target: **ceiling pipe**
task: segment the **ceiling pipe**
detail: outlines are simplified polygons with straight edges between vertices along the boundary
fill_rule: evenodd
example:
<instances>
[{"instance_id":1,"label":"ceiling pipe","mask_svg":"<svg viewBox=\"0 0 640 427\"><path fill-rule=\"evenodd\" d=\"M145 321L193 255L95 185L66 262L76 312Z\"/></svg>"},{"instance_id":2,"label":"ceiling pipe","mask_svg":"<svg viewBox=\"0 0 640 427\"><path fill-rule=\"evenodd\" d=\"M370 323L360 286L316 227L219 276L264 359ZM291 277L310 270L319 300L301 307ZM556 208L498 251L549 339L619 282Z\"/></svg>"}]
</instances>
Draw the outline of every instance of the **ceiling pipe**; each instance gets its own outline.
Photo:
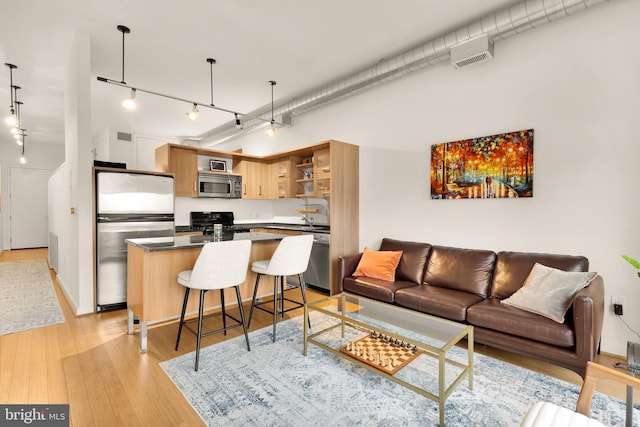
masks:
<instances>
[{"instance_id":1,"label":"ceiling pipe","mask_svg":"<svg viewBox=\"0 0 640 427\"><path fill-rule=\"evenodd\" d=\"M406 50L394 56L342 78L315 88L287 102L278 103L273 111L275 115L295 116L362 91L393 80L431 65L449 61L451 47L486 33L493 42L513 36L606 2L610 0L526 0L517 4L490 14L479 20L412 48ZM264 120L250 119L243 123L245 128L238 131L234 121L230 121L193 138L202 146L209 147L264 126ZM252 111L248 116L268 118L271 108L269 104Z\"/></svg>"}]
</instances>

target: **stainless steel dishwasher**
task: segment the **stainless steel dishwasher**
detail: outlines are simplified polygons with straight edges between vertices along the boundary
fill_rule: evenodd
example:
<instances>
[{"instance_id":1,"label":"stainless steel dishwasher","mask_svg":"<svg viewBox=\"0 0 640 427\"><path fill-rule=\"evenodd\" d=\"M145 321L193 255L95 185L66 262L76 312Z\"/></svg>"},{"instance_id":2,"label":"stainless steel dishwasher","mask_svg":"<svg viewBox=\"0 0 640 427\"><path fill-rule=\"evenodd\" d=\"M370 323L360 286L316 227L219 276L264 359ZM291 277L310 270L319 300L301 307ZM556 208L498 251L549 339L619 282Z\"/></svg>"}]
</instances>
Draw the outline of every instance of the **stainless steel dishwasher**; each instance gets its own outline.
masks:
<instances>
[{"instance_id":1,"label":"stainless steel dishwasher","mask_svg":"<svg viewBox=\"0 0 640 427\"><path fill-rule=\"evenodd\" d=\"M302 234L310 234L314 236L314 241L307 270L303 276L306 284L324 290L329 291L330 287L330 234L324 233L313 233L305 232ZM299 285L297 277L288 277L287 282L293 285Z\"/></svg>"}]
</instances>

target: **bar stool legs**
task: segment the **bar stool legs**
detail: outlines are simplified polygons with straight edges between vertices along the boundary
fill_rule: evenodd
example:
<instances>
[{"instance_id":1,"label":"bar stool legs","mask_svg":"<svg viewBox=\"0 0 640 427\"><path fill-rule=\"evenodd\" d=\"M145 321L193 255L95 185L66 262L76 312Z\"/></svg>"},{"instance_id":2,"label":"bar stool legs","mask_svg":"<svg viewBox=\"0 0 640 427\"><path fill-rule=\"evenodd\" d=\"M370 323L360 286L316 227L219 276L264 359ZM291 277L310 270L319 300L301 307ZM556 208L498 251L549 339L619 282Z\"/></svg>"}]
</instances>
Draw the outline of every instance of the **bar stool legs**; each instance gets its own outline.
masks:
<instances>
[{"instance_id":1,"label":"bar stool legs","mask_svg":"<svg viewBox=\"0 0 640 427\"><path fill-rule=\"evenodd\" d=\"M283 319L285 312L303 307L307 304L306 293L306 284L301 273L298 276L300 285L299 286L301 293L303 303L291 300L284 297L285 288L284 287L284 276L274 276L273 289L273 299L271 300L256 303L257 295L260 279L263 274L257 273L256 280L252 300L247 327L248 329L250 326L254 308L261 310L273 315L273 326L272 341L275 342L276 336L276 326L278 312ZM293 302L295 306L285 310L285 301ZM272 309L270 310L263 308L262 305L267 304L272 302ZM310 319L307 319L309 327L311 327ZM278 282L280 285L280 291L278 295Z\"/></svg>"},{"instance_id":2,"label":"bar stool legs","mask_svg":"<svg viewBox=\"0 0 640 427\"><path fill-rule=\"evenodd\" d=\"M238 303L238 307L240 316L239 320L226 313L223 289L220 290L221 294L221 312L204 316L204 301L207 290L200 290L199 306L197 319L184 320L188 303L189 294L191 289L186 287L182 310L180 320L175 348L176 352L178 350L183 327L185 327L196 335L196 344L195 371L198 371L200 351L202 338L218 332L223 332L226 336L227 330L242 325L248 352L250 349L248 334L248 326L245 321L245 318L239 286L234 286ZM203 334L203 319L217 316L222 316L223 328L209 332ZM187 324L197 320L197 330L193 331ZM238 323L227 326L226 317L229 317Z\"/></svg>"}]
</instances>

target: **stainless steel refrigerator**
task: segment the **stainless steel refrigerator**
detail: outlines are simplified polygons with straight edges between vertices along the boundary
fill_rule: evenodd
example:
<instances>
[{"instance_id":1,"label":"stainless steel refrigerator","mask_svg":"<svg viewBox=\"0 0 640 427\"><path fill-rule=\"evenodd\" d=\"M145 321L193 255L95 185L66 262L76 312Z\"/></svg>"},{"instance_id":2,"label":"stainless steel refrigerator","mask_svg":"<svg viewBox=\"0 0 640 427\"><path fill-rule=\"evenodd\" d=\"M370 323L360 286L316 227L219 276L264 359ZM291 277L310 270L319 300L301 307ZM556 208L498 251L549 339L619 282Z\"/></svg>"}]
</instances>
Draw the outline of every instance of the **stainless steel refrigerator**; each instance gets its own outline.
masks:
<instances>
[{"instance_id":1,"label":"stainless steel refrigerator","mask_svg":"<svg viewBox=\"0 0 640 427\"><path fill-rule=\"evenodd\" d=\"M174 236L174 186L173 177L168 175L156 175L127 171L108 171L96 169L95 184L96 218L96 299L98 311L122 308L126 307L127 287L127 248L126 239L136 238Z\"/></svg>"}]
</instances>

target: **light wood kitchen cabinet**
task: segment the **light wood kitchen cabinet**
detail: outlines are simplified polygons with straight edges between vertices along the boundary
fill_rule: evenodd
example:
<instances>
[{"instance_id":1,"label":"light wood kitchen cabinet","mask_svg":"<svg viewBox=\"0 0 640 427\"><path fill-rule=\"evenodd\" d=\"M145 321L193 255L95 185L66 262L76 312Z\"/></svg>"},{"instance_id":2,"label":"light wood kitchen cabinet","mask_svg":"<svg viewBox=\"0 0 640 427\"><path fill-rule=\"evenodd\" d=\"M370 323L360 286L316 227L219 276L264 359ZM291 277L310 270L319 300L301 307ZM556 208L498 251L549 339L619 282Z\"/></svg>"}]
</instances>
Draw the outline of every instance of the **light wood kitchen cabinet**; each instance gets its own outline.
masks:
<instances>
[{"instance_id":1,"label":"light wood kitchen cabinet","mask_svg":"<svg viewBox=\"0 0 640 427\"><path fill-rule=\"evenodd\" d=\"M242 185L242 198L251 199L271 199L275 198L275 179L272 170L272 166L271 162L267 162L250 159L240 159L234 166L234 171L238 171L243 176Z\"/></svg>"},{"instance_id":2,"label":"light wood kitchen cabinet","mask_svg":"<svg viewBox=\"0 0 640 427\"><path fill-rule=\"evenodd\" d=\"M314 182L315 194L321 197L329 197L331 194L331 152L330 148L326 148L314 152Z\"/></svg>"},{"instance_id":3,"label":"light wood kitchen cabinet","mask_svg":"<svg viewBox=\"0 0 640 427\"><path fill-rule=\"evenodd\" d=\"M176 147L175 145L167 144L156 149L155 167L156 171L174 173L174 192L176 197L197 197L198 164L197 151L190 148L186 148Z\"/></svg>"},{"instance_id":4,"label":"light wood kitchen cabinet","mask_svg":"<svg viewBox=\"0 0 640 427\"><path fill-rule=\"evenodd\" d=\"M187 197L197 197L196 189L197 179L197 156L233 158L233 173L243 175L243 198L252 199L272 199L322 197L330 200L329 213L331 232L330 244L331 294L337 293L337 257L358 252L359 248L359 150L358 146L334 140L329 140L299 148L262 157L235 152L230 152L169 144L156 148L156 171L171 172L176 176L175 184L176 196Z\"/></svg>"},{"instance_id":5,"label":"light wood kitchen cabinet","mask_svg":"<svg viewBox=\"0 0 640 427\"><path fill-rule=\"evenodd\" d=\"M302 173L295 165L301 161L300 157L294 156L288 156L286 157L274 160L273 168L275 175L275 196L279 199L286 199L295 197L297 185L296 184L296 179L302 178Z\"/></svg>"}]
</instances>

